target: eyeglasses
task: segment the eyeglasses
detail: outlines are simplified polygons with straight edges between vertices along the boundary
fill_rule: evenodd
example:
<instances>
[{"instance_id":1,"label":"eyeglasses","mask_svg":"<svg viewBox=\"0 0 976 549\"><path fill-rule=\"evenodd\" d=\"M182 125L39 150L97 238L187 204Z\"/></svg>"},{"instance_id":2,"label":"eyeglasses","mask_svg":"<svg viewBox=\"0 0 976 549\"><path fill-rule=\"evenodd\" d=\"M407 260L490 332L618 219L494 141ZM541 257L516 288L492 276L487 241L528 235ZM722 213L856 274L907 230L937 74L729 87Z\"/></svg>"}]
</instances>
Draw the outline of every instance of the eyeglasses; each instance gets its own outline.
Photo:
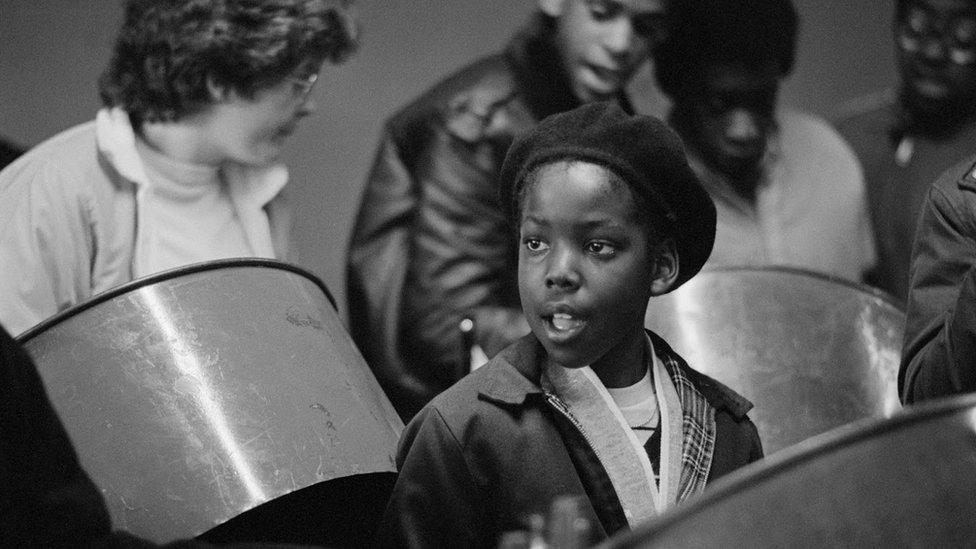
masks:
<instances>
[{"instance_id":1,"label":"eyeglasses","mask_svg":"<svg viewBox=\"0 0 976 549\"><path fill-rule=\"evenodd\" d=\"M316 71L304 76L292 76L288 78L288 81L292 83L292 92L295 98L303 100L307 99L318 79L319 73Z\"/></svg>"},{"instance_id":2,"label":"eyeglasses","mask_svg":"<svg viewBox=\"0 0 976 549\"><path fill-rule=\"evenodd\" d=\"M914 52L922 50L924 41L936 40L946 48L949 58L957 64L969 64L976 61L976 15L969 13L941 14L922 6L912 6L903 16L900 23L899 42L904 51Z\"/></svg>"}]
</instances>

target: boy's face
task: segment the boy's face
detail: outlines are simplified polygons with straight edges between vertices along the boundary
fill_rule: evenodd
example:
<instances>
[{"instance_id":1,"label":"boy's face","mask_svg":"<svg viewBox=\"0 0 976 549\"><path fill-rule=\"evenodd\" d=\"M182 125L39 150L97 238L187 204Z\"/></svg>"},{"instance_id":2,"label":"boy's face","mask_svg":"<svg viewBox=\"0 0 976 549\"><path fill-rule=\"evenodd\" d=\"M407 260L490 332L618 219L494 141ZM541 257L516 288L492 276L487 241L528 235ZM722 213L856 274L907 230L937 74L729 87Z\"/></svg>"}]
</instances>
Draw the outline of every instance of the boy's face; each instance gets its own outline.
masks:
<instances>
[{"instance_id":1,"label":"boy's face","mask_svg":"<svg viewBox=\"0 0 976 549\"><path fill-rule=\"evenodd\" d=\"M909 107L918 114L943 118L959 110L971 108L969 104L976 100L976 3L971 0L913 0L906 3L895 24L896 53L902 80L903 96Z\"/></svg>"},{"instance_id":2,"label":"boy's face","mask_svg":"<svg viewBox=\"0 0 976 549\"><path fill-rule=\"evenodd\" d=\"M576 368L590 365L607 384L605 373L616 374L620 368L633 367L642 376L644 364L631 364L626 360L635 349L639 357L644 345L644 317L649 297L669 290L677 273L677 261L672 246L650 242L647 226L639 221L630 188L601 166L580 161L561 161L542 166L527 189L521 208L519 262L519 290L524 313L533 332L555 362L565 367Z\"/></svg>"},{"instance_id":3,"label":"boy's face","mask_svg":"<svg viewBox=\"0 0 976 549\"><path fill-rule=\"evenodd\" d=\"M775 121L774 113L780 77L776 67L771 65L761 70L752 70L732 65L714 67L706 71L698 90L676 100L681 103L678 107L684 113L685 127L681 128L682 137L694 145L711 165L721 172L733 178L753 175L760 168Z\"/></svg>"},{"instance_id":4,"label":"boy's face","mask_svg":"<svg viewBox=\"0 0 976 549\"><path fill-rule=\"evenodd\" d=\"M665 0L539 0L542 11L556 20L556 44L564 67L570 79L574 94L583 102L612 99L627 83L650 52L666 36Z\"/></svg>"}]
</instances>

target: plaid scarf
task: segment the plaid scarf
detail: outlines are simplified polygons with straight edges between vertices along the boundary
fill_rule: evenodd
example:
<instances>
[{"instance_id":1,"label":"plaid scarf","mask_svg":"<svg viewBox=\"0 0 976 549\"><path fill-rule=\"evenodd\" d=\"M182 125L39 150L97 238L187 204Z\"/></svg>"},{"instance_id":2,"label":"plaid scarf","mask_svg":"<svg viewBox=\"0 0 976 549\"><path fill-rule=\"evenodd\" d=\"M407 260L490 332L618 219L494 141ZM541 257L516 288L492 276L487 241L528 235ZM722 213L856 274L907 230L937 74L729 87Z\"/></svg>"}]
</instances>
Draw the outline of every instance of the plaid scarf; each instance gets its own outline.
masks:
<instances>
[{"instance_id":1,"label":"plaid scarf","mask_svg":"<svg viewBox=\"0 0 976 549\"><path fill-rule=\"evenodd\" d=\"M684 374L673 357L666 354L654 362L648 352L648 367L653 369L662 415L662 448L660 492L654 481L648 456L636 439L603 385L590 368L570 370L554 364L547 364L542 377L542 384L552 404L575 425L608 475L628 522L632 526L703 490L710 469L715 437L715 411ZM680 432L680 440L674 436Z\"/></svg>"}]
</instances>

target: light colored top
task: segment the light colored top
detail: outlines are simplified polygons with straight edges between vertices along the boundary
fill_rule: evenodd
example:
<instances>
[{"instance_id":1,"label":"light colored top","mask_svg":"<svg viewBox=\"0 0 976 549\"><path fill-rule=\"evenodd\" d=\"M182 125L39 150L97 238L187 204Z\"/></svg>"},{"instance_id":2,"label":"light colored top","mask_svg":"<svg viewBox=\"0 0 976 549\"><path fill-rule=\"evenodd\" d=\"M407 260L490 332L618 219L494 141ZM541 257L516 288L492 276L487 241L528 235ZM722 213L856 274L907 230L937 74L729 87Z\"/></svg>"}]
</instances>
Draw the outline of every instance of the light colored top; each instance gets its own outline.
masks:
<instances>
[{"instance_id":1,"label":"light colored top","mask_svg":"<svg viewBox=\"0 0 976 549\"><path fill-rule=\"evenodd\" d=\"M824 120L797 111L783 110L778 113L778 130L773 137L765 159L765 176L756 189L755 201L751 202L734 191L724 176L706 167L694 151L689 149L690 163L714 201L717 209L717 225L715 245L705 268L724 266L785 266L806 269L858 282L877 260L867 207L865 184L861 168L851 149Z\"/></svg>"},{"instance_id":2,"label":"light colored top","mask_svg":"<svg viewBox=\"0 0 976 549\"><path fill-rule=\"evenodd\" d=\"M640 427L640 430L635 430L635 434L641 445L646 443L659 423L659 416L658 403L649 367L641 379L634 384L626 387L616 388L607 387L607 391L613 399L630 428Z\"/></svg>"},{"instance_id":3,"label":"light colored top","mask_svg":"<svg viewBox=\"0 0 976 549\"><path fill-rule=\"evenodd\" d=\"M256 256L249 245L245 232L218 167L186 163L168 157L150 147L141 140L137 140L137 149L146 169L146 174L153 183L154 205L147 214L152 225L158 227L156 252L151 259L150 271L160 271L211 259Z\"/></svg>"},{"instance_id":4,"label":"light colored top","mask_svg":"<svg viewBox=\"0 0 976 549\"><path fill-rule=\"evenodd\" d=\"M161 228L152 221L155 197L154 183L146 174L146 167L136 148L136 138L125 111L101 110L94 121L72 128L45 141L0 172L0 323L14 336L54 314L103 291L158 270L155 262L159 254ZM225 166L222 171L232 204L254 256L281 259L289 258L290 213L281 191L287 180L287 169L280 165L257 168L234 164Z\"/></svg>"}]
</instances>

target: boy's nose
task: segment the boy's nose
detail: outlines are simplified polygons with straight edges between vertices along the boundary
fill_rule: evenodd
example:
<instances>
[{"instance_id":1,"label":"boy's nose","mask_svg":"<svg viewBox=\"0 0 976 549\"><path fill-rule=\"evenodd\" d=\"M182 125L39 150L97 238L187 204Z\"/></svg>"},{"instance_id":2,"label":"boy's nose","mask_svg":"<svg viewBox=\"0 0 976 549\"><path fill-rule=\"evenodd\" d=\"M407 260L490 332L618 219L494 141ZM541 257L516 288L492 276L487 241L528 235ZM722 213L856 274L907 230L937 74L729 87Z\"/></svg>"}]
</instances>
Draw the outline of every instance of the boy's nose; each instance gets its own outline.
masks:
<instances>
[{"instance_id":1,"label":"boy's nose","mask_svg":"<svg viewBox=\"0 0 976 549\"><path fill-rule=\"evenodd\" d=\"M633 24L629 17L617 17L610 25L607 29L604 38L605 49L619 61L630 56L634 47L635 34Z\"/></svg>"},{"instance_id":2,"label":"boy's nose","mask_svg":"<svg viewBox=\"0 0 976 549\"><path fill-rule=\"evenodd\" d=\"M578 287L580 283L580 277L575 265L575 259L571 253L555 253L551 254L545 281L547 289L574 289Z\"/></svg>"}]
</instances>

